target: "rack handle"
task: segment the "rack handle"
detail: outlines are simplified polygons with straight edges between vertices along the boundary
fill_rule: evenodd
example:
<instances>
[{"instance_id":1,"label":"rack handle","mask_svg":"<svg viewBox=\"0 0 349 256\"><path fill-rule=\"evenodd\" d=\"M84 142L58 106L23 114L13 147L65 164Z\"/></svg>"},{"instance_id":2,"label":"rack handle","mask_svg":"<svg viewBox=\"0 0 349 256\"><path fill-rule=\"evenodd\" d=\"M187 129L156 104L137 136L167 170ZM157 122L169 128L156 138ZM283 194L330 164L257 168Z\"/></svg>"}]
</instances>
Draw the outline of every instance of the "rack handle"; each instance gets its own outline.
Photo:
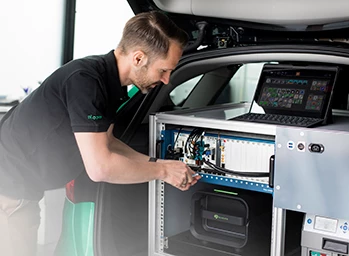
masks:
<instances>
[{"instance_id":1,"label":"rack handle","mask_svg":"<svg viewBox=\"0 0 349 256\"><path fill-rule=\"evenodd\" d=\"M273 188L274 186L274 178L275 162L275 155L272 155L269 160L269 187Z\"/></svg>"}]
</instances>

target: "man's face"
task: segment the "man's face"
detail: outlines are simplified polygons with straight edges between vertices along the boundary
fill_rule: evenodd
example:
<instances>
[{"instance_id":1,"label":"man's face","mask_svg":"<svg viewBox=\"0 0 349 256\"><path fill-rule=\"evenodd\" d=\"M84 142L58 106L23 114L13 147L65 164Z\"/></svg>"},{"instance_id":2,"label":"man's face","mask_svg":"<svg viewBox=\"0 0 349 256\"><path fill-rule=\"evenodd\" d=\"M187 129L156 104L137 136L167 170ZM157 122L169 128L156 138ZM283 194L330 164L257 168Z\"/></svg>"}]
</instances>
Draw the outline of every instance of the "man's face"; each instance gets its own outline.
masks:
<instances>
[{"instance_id":1,"label":"man's face","mask_svg":"<svg viewBox=\"0 0 349 256\"><path fill-rule=\"evenodd\" d=\"M135 72L135 76L133 80L133 84L137 86L144 95L151 89L162 83L167 84L169 83L170 74L177 65L182 54L182 50L176 42L172 42L169 49L168 54L166 58L155 58L152 62L138 68Z\"/></svg>"}]
</instances>

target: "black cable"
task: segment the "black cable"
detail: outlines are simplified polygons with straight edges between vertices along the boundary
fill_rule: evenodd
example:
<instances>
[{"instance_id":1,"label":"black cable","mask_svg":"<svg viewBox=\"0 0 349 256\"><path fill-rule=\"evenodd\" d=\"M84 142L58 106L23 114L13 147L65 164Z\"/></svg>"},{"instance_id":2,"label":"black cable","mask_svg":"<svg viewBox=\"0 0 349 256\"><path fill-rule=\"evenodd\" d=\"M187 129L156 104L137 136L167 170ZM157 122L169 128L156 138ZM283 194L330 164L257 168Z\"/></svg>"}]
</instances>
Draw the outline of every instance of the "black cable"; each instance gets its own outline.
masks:
<instances>
[{"instance_id":1,"label":"black cable","mask_svg":"<svg viewBox=\"0 0 349 256\"><path fill-rule=\"evenodd\" d=\"M181 127L178 132L173 144L172 150L174 150L177 142L182 129L182 127ZM168 149L171 145L170 143L167 147L167 151Z\"/></svg>"},{"instance_id":2,"label":"black cable","mask_svg":"<svg viewBox=\"0 0 349 256\"><path fill-rule=\"evenodd\" d=\"M215 171L222 174L227 174L239 176L250 177L269 177L269 172L248 172L236 171L220 167L204 159L203 160L204 163ZM198 141L202 135L205 130L200 128L194 128L189 135L186 142L185 147L189 151L190 157L194 156L195 143L191 143L194 141Z\"/></svg>"},{"instance_id":3,"label":"black cable","mask_svg":"<svg viewBox=\"0 0 349 256\"><path fill-rule=\"evenodd\" d=\"M226 174L230 174L239 176L252 177L269 177L269 172L243 172L231 170L217 166L209 161L203 160L204 163L216 171L219 172Z\"/></svg>"},{"instance_id":4,"label":"black cable","mask_svg":"<svg viewBox=\"0 0 349 256\"><path fill-rule=\"evenodd\" d=\"M173 149L174 149L177 142L180 134L182 130L182 126L179 130L173 145Z\"/></svg>"},{"instance_id":5,"label":"black cable","mask_svg":"<svg viewBox=\"0 0 349 256\"><path fill-rule=\"evenodd\" d=\"M205 130L201 128L194 128L189 135L186 142L185 147L189 152L188 152L190 155L190 157L193 157L195 152L194 150L195 148L195 143L191 143L194 141L196 142L198 140Z\"/></svg>"},{"instance_id":6,"label":"black cable","mask_svg":"<svg viewBox=\"0 0 349 256\"><path fill-rule=\"evenodd\" d=\"M180 127L178 131L178 133L173 143L173 145L168 143L165 157L165 159L179 159L181 156L183 152L183 151L176 152L176 144L177 142L182 129L182 127Z\"/></svg>"}]
</instances>

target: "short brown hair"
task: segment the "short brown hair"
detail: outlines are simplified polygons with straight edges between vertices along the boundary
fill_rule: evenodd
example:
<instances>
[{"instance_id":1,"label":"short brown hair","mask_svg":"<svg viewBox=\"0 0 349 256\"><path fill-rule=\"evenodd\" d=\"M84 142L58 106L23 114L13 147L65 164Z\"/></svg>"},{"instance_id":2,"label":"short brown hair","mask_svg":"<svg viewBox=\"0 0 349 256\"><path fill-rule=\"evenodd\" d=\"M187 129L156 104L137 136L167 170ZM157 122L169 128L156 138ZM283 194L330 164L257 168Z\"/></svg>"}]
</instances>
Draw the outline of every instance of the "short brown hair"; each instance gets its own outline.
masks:
<instances>
[{"instance_id":1,"label":"short brown hair","mask_svg":"<svg viewBox=\"0 0 349 256\"><path fill-rule=\"evenodd\" d=\"M118 46L122 53L127 54L132 49L139 47L143 51L151 58L156 56L159 57L166 57L169 49L170 40L176 41L184 49L188 41L188 35L164 14L158 11L151 11L138 14L131 18L126 24L124 28L122 38Z\"/></svg>"}]
</instances>

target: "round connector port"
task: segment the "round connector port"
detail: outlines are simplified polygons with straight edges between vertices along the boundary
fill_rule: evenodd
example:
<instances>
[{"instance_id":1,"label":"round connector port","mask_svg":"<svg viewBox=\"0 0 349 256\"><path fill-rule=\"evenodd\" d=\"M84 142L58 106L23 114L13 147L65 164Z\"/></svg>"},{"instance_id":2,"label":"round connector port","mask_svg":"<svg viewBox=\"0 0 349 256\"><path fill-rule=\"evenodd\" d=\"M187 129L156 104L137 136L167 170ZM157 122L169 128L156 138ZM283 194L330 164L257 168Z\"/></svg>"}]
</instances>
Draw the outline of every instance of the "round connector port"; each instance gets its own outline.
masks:
<instances>
[{"instance_id":1,"label":"round connector port","mask_svg":"<svg viewBox=\"0 0 349 256\"><path fill-rule=\"evenodd\" d=\"M312 143L308 146L310 147L308 148L310 152L317 153L322 153L324 150L324 148L322 144L318 144Z\"/></svg>"},{"instance_id":2,"label":"round connector port","mask_svg":"<svg viewBox=\"0 0 349 256\"><path fill-rule=\"evenodd\" d=\"M297 146L300 151L303 151L305 147L306 146L302 143L299 143Z\"/></svg>"}]
</instances>

